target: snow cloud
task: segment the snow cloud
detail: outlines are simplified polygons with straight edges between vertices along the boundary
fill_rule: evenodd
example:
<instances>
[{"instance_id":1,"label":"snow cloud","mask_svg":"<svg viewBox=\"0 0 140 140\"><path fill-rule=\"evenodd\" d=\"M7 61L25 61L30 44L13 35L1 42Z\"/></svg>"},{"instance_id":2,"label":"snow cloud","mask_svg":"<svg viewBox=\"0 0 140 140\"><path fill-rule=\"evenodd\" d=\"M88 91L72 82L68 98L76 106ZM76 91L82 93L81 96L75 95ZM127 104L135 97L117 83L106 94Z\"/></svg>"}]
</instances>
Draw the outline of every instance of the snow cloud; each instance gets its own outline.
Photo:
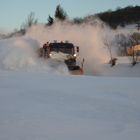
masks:
<instances>
[{"instance_id":1,"label":"snow cloud","mask_svg":"<svg viewBox=\"0 0 140 140\"><path fill-rule=\"evenodd\" d=\"M59 41L58 42L62 41L66 41L66 40L73 43L75 46L79 46L80 48L79 58L78 59L80 65L82 61L84 57L84 61L85 59L84 69L86 73L93 73L99 71L99 68L102 63L106 63L109 59L107 50L104 45L104 41L103 39L105 32L109 33L110 31L103 29L108 27L102 27L102 23L94 24L96 25L91 25L91 23L88 24L76 25L68 23L64 23L58 22L53 25L54 26L46 27L45 27L41 25L37 26L33 26L33 27L29 29L26 35L27 37L31 37L38 41L40 44L41 47L46 41L52 42L55 40Z\"/></svg>"},{"instance_id":2,"label":"snow cloud","mask_svg":"<svg viewBox=\"0 0 140 140\"><path fill-rule=\"evenodd\" d=\"M53 66L52 65L49 61L39 58L37 54L38 49L40 46L38 41L30 37L23 36L25 37L19 37L2 40L0 42L0 70L25 71L35 71L52 73L61 74L61 73L66 74L68 74L68 71L65 65L63 64L60 65L56 64L55 63L55 67Z\"/></svg>"},{"instance_id":3,"label":"snow cloud","mask_svg":"<svg viewBox=\"0 0 140 140\"><path fill-rule=\"evenodd\" d=\"M94 20L96 21L91 23L91 22L78 25L76 25L71 23L63 22L65 23L57 22L55 23L51 26L47 26L40 24L33 26L29 28L25 36L21 37L17 37L3 40L0 41L0 64L1 68L6 69L16 70L21 69L26 69L30 70L32 69L36 70L41 69L52 72L52 68L50 62L38 59L37 54L37 49L43 46L44 43L48 42L52 42L55 40L59 41L57 42L64 41L68 41L72 43L76 46L79 46L80 50L78 58L78 62L80 66L83 59L85 60L84 64L84 68L85 74L99 75L103 71L102 64L108 63L110 59L110 55L108 49L105 44L106 40L109 44L114 38L115 34L117 34L121 32L128 33L128 31L120 29L114 31L100 21L98 20ZM67 67L63 64L58 68L58 65L53 68L53 71L58 72L59 68L60 73L68 73ZM115 46L114 44L110 44L113 48ZM113 55L115 54L113 50L116 50L112 48Z\"/></svg>"}]
</instances>

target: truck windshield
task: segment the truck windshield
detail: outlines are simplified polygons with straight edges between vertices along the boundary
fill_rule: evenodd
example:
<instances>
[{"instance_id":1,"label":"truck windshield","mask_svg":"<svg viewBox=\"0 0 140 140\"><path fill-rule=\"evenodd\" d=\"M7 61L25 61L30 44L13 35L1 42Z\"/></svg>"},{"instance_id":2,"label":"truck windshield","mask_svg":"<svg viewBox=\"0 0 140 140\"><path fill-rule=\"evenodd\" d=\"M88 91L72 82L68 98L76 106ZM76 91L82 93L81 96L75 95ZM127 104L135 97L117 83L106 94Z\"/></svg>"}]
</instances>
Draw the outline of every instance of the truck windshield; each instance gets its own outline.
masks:
<instances>
[{"instance_id":1,"label":"truck windshield","mask_svg":"<svg viewBox=\"0 0 140 140\"><path fill-rule=\"evenodd\" d=\"M69 54L73 55L75 53L74 50L74 45L71 43L50 43L49 48L50 46L50 51L60 52Z\"/></svg>"}]
</instances>

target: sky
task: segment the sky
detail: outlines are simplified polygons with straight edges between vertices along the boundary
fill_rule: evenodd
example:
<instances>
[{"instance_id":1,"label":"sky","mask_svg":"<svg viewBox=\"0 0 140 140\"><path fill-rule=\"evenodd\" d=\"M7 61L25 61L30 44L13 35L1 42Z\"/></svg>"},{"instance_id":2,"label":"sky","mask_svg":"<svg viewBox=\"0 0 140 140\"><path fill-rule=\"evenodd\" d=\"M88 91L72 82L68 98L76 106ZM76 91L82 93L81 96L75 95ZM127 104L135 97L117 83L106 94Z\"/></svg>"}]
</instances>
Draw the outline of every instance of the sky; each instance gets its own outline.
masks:
<instances>
[{"instance_id":1,"label":"sky","mask_svg":"<svg viewBox=\"0 0 140 140\"><path fill-rule=\"evenodd\" d=\"M20 28L21 25L25 22L26 22L28 15L32 12L36 13L35 14L35 16L38 20L38 22L45 23L43 22L47 22L48 15L54 16L54 13L57 5L60 4L66 13L68 14L69 18L82 17L86 16L87 15L105 11L110 9L113 10L114 10L119 7L123 7L131 5L135 6L136 5L140 5L140 0L35 0L10 0L0 0L0 30L12 30Z\"/></svg>"}]
</instances>

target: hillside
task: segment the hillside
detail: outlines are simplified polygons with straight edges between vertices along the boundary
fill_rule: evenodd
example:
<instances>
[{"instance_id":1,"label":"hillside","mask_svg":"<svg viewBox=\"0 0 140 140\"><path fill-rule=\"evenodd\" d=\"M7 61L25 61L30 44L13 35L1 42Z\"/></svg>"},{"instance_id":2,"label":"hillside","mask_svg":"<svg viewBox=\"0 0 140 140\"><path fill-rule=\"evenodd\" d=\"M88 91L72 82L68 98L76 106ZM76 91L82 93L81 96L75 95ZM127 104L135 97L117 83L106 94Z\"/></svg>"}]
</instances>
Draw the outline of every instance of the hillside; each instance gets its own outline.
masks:
<instances>
[{"instance_id":1,"label":"hillside","mask_svg":"<svg viewBox=\"0 0 140 140\"><path fill-rule=\"evenodd\" d=\"M103 21L109 25L113 28L116 28L118 26L122 26L124 27L126 25L135 23L139 23L140 21L140 6L134 6L136 7L130 6L127 7L118 9L115 11L110 11L112 10L105 12L96 14L96 16L97 16Z\"/></svg>"}]
</instances>

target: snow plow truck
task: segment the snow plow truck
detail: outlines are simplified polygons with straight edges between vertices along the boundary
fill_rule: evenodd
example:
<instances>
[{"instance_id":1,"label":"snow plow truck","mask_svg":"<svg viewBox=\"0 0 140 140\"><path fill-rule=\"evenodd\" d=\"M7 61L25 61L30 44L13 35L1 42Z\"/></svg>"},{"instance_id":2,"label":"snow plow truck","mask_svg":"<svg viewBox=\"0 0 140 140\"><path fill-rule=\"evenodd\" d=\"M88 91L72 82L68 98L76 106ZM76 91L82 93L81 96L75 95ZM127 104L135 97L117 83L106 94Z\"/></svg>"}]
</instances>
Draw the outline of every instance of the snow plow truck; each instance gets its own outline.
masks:
<instances>
[{"instance_id":1,"label":"snow plow truck","mask_svg":"<svg viewBox=\"0 0 140 140\"><path fill-rule=\"evenodd\" d=\"M66 65L70 73L74 75L83 75L84 71L83 73L83 67L84 59L82 60L81 65L80 67L77 63L77 57L79 54L79 47L77 46L72 45L74 44L67 42L69 41L63 42L59 42L55 41L52 43L48 43L48 42L44 44L42 48L40 48L39 52L39 56L44 58L47 59L52 59L59 60L61 57L62 59L60 60L63 60L63 61Z\"/></svg>"}]
</instances>

